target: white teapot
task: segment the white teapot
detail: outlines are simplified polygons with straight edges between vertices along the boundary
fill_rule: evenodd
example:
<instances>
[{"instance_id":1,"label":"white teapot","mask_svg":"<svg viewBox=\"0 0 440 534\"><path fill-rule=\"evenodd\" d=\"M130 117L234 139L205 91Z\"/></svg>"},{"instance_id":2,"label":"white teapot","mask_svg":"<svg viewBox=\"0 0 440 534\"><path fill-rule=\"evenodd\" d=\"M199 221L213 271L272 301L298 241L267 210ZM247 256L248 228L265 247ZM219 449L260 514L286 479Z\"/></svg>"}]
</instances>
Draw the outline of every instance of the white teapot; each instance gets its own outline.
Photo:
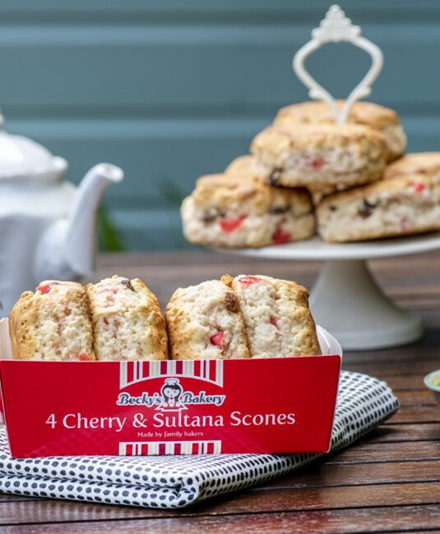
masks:
<instances>
[{"instance_id":1,"label":"white teapot","mask_svg":"<svg viewBox=\"0 0 440 534\"><path fill-rule=\"evenodd\" d=\"M0 317L8 315L11 308L24 290L33 290L40 281L46 279L77 280L91 277L94 269L96 212L103 192L110 183L119 183L123 178L123 171L116 166L104 163L95 166L86 175L77 189L72 183L61 180L68 164L63 158L55 157L44 147L28 138L9 134L0 129Z\"/></svg>"}]
</instances>

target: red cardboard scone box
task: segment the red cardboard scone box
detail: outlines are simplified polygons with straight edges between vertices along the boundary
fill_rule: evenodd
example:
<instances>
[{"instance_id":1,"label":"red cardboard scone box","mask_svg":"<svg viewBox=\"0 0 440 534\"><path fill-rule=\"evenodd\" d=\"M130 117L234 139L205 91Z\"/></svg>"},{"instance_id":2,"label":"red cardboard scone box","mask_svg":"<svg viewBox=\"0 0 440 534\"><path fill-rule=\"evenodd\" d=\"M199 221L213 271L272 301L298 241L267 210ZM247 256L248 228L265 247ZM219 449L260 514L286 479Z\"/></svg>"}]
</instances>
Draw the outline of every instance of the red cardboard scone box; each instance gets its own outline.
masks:
<instances>
[{"instance_id":1,"label":"red cardboard scone box","mask_svg":"<svg viewBox=\"0 0 440 534\"><path fill-rule=\"evenodd\" d=\"M12 360L7 321L3 319L0 323L0 377L4 419L12 456L16 458L77 455L125 455L325 452L329 450L337 394L342 352L337 340L318 326L319 339L323 355L274 359L117 362L53 362Z\"/></svg>"}]
</instances>

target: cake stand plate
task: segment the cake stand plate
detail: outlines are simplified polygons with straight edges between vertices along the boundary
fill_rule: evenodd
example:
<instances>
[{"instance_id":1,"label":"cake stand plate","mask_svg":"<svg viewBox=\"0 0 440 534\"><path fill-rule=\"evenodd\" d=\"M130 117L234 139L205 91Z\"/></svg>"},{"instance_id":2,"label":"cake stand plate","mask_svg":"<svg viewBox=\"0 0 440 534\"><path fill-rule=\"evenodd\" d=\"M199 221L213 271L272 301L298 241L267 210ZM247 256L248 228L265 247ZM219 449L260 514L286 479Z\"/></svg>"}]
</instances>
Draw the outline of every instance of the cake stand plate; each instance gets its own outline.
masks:
<instances>
[{"instance_id":1,"label":"cake stand plate","mask_svg":"<svg viewBox=\"0 0 440 534\"><path fill-rule=\"evenodd\" d=\"M291 260L324 260L325 264L311 293L310 304L315 321L331 332L346 350L365 350L391 347L410 343L420 338L423 334L423 326L420 318L398 308L382 291L375 281L367 265L367 260L416 254L440 249L440 232L408 237L402 237L368 242L341 244L326 244L317 237L307 241L257 249L214 249L218 251L266 259Z\"/></svg>"}]
</instances>

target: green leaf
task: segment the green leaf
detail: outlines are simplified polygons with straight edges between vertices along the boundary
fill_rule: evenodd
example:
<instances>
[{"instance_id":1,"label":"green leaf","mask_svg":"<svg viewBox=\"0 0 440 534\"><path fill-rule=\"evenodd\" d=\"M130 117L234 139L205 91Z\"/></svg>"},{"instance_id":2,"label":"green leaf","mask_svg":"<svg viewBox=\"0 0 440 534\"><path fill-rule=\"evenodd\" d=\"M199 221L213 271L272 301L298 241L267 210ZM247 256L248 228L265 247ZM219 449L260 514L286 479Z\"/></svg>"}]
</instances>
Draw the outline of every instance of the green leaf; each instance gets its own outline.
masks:
<instances>
[{"instance_id":1,"label":"green leaf","mask_svg":"<svg viewBox=\"0 0 440 534\"><path fill-rule=\"evenodd\" d=\"M121 232L119 230L114 224L107 208L101 205L98 211L97 219L98 241L98 247L101 252L122 252L126 250Z\"/></svg>"}]
</instances>

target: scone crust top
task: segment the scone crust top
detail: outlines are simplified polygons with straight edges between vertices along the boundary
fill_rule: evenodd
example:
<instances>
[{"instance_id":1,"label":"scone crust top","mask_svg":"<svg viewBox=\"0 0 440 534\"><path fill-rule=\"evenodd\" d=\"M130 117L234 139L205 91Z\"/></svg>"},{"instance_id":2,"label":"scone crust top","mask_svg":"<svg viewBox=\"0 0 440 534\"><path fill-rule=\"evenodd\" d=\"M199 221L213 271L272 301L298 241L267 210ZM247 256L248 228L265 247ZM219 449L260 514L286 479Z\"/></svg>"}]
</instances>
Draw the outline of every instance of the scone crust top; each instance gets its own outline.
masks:
<instances>
[{"instance_id":1,"label":"scone crust top","mask_svg":"<svg viewBox=\"0 0 440 534\"><path fill-rule=\"evenodd\" d=\"M313 123L334 123L334 118L328 103L311 101L295 104L282 108L278 113L274 123L280 124L286 122ZM350 111L348 122L358 124L365 125L375 129L383 129L387 127L400 124L398 115L394 110L369 102L355 102ZM337 106L341 110L345 102L344 100L336 100Z\"/></svg>"},{"instance_id":2,"label":"scone crust top","mask_svg":"<svg viewBox=\"0 0 440 534\"><path fill-rule=\"evenodd\" d=\"M340 205L344 205L352 203L365 198L366 199L384 193L396 193L408 188L412 188L415 193L423 194L424 187L429 187L430 185L440 183L440 180L435 177L421 174L415 174L408 176L398 176L386 180L382 180L363 186L357 187L325 197L318 207L318 211L324 210L336 202Z\"/></svg>"},{"instance_id":3,"label":"scone crust top","mask_svg":"<svg viewBox=\"0 0 440 534\"><path fill-rule=\"evenodd\" d=\"M384 179L388 179L403 175L422 175L433 176L440 173L440 152L425 152L423 153L414 153L408 154L398 160L387 166L384 172Z\"/></svg>"},{"instance_id":4,"label":"scone crust top","mask_svg":"<svg viewBox=\"0 0 440 534\"><path fill-rule=\"evenodd\" d=\"M386 149L385 140L381 133L365 126L354 124L294 124L288 125L281 125L270 126L257 135L252 142L251 149L253 153L266 152L278 157L287 151L295 149L299 151L307 152L312 149L355 148L359 156L364 156L371 160L385 159Z\"/></svg>"},{"instance_id":5,"label":"scone crust top","mask_svg":"<svg viewBox=\"0 0 440 534\"><path fill-rule=\"evenodd\" d=\"M255 157L252 155L243 155L235 159L227 166L225 170L225 174L232 174L255 176L254 170L255 162Z\"/></svg>"},{"instance_id":6,"label":"scone crust top","mask_svg":"<svg viewBox=\"0 0 440 534\"><path fill-rule=\"evenodd\" d=\"M200 177L197 181L196 187L191 196L197 208L211 208L213 205L226 210L236 205L248 203L252 206L251 211L256 214L266 213L270 207L276 204L285 205L293 202L297 205L299 213L311 211L310 195L307 190L299 188L290 190L268 186L250 174L217 174Z\"/></svg>"}]
</instances>

